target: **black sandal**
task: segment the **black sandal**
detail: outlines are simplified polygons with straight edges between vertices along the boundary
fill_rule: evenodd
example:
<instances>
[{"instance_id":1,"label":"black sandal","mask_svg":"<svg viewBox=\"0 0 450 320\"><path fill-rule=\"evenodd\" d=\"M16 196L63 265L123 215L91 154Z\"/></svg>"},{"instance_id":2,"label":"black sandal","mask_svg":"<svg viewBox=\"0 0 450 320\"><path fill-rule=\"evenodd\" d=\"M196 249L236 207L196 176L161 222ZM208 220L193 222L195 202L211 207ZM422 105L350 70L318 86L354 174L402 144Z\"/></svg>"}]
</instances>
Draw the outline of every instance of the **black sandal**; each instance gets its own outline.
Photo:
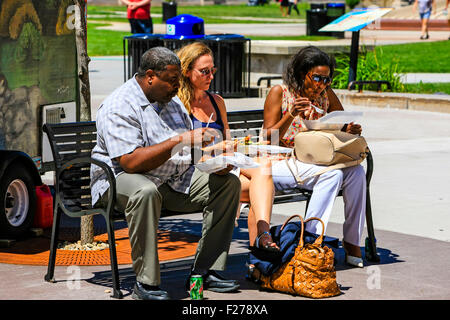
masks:
<instances>
[{"instance_id":1,"label":"black sandal","mask_svg":"<svg viewBox=\"0 0 450 320\"><path fill-rule=\"evenodd\" d=\"M247 280L257 284L260 283L261 273L253 264L246 263L247 272L245 278Z\"/></svg>"},{"instance_id":2,"label":"black sandal","mask_svg":"<svg viewBox=\"0 0 450 320\"><path fill-rule=\"evenodd\" d=\"M270 236L270 233L266 231L262 233L257 237L255 241L255 245L249 247L253 255L259 259L266 261L273 261L278 260L281 256L281 252L279 247L277 246L271 246L269 245L273 243L273 241L268 241L264 246L260 246L259 242L262 236L266 234Z\"/></svg>"},{"instance_id":3,"label":"black sandal","mask_svg":"<svg viewBox=\"0 0 450 320\"><path fill-rule=\"evenodd\" d=\"M275 246L270 245L274 243L273 241L267 241L265 245L261 247L260 245L260 241L263 236L268 236L271 238L270 232L266 231L264 232L263 232L258 236L256 237L255 242L255 246L256 248L270 252L280 252L280 251L279 247L275 244Z\"/></svg>"}]
</instances>

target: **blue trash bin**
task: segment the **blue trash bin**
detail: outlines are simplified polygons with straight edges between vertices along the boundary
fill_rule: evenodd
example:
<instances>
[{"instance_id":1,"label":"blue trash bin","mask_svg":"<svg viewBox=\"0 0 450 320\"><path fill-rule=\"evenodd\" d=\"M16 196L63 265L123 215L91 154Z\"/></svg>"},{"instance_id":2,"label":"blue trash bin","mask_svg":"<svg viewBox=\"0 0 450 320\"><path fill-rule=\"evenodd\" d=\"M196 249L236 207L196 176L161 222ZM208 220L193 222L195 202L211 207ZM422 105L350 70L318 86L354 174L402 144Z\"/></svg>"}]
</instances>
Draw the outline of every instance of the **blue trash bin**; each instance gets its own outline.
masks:
<instances>
[{"instance_id":1,"label":"blue trash bin","mask_svg":"<svg viewBox=\"0 0 450 320\"><path fill-rule=\"evenodd\" d=\"M202 39L204 36L204 19L188 14L182 14L177 16L166 21L166 34L163 39L165 47L170 49L170 50L174 51L189 43Z\"/></svg>"},{"instance_id":2,"label":"blue trash bin","mask_svg":"<svg viewBox=\"0 0 450 320\"><path fill-rule=\"evenodd\" d=\"M204 37L204 19L188 14L182 14L177 16L166 21L166 39L177 39L179 40L200 38Z\"/></svg>"}]
</instances>

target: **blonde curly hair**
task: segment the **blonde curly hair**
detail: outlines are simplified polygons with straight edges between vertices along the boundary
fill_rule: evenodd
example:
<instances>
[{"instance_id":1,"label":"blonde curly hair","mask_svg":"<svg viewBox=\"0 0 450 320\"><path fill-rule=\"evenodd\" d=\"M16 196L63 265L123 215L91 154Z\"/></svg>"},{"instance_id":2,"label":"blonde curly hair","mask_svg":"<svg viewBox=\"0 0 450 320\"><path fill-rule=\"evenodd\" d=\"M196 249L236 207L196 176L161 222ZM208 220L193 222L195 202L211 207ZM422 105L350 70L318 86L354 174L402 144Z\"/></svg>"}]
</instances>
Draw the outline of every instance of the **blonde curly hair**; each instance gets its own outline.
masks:
<instances>
[{"instance_id":1,"label":"blonde curly hair","mask_svg":"<svg viewBox=\"0 0 450 320\"><path fill-rule=\"evenodd\" d=\"M194 89L190 80L187 76L187 74L193 67L193 66L199 57L209 54L212 58L213 56L212 50L205 44L201 42L195 42L184 46L176 52L181 62L181 74L180 87L178 91L178 96L185 106L189 114L191 114L191 104L194 98Z\"/></svg>"}]
</instances>

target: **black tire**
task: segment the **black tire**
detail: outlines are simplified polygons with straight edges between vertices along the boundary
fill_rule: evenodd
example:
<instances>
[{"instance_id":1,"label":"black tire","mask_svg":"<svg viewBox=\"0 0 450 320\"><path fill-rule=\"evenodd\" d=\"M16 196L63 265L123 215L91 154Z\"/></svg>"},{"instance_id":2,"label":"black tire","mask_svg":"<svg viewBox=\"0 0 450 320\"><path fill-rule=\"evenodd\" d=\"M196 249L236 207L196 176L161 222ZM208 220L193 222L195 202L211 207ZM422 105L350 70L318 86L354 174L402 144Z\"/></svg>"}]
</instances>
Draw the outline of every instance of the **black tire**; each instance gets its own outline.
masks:
<instances>
[{"instance_id":1,"label":"black tire","mask_svg":"<svg viewBox=\"0 0 450 320\"><path fill-rule=\"evenodd\" d=\"M15 239L23 237L32 225L36 209L36 201L37 203L35 188L31 173L29 171L23 164L11 164L6 170L0 181L0 238L6 237ZM28 204L23 206L29 210L20 213L21 218L11 223L12 219L8 219L7 214L11 212L10 210L16 210L19 212L21 211L17 209L17 203L23 203L26 196L28 199ZM14 199L11 193L6 192L10 186L21 186L24 191L26 186L26 192L19 193L18 199Z\"/></svg>"}]
</instances>

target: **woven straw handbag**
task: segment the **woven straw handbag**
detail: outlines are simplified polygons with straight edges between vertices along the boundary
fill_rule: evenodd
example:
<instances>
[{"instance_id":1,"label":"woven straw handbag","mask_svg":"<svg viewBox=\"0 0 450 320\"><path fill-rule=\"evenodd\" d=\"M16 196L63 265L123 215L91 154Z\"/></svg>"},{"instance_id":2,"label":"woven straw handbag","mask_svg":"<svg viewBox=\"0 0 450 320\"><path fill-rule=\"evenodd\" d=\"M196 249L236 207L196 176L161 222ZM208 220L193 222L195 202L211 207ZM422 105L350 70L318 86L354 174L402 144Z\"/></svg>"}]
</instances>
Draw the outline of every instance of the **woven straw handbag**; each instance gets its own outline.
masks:
<instances>
[{"instance_id":1,"label":"woven straw handbag","mask_svg":"<svg viewBox=\"0 0 450 320\"><path fill-rule=\"evenodd\" d=\"M275 273L269 276L261 275L261 287L267 289L313 298L324 298L339 295L341 292L336 281L336 272L334 266L334 253L328 246L322 246L324 225L321 219L314 217L308 219L304 222L302 217L298 215L293 215L283 224L282 229L293 217L299 217L302 224L301 234L298 247L296 248L295 253L291 260L282 265ZM304 244L303 238L304 224L312 220L318 220L323 224L322 233L313 244Z\"/></svg>"}]
</instances>

